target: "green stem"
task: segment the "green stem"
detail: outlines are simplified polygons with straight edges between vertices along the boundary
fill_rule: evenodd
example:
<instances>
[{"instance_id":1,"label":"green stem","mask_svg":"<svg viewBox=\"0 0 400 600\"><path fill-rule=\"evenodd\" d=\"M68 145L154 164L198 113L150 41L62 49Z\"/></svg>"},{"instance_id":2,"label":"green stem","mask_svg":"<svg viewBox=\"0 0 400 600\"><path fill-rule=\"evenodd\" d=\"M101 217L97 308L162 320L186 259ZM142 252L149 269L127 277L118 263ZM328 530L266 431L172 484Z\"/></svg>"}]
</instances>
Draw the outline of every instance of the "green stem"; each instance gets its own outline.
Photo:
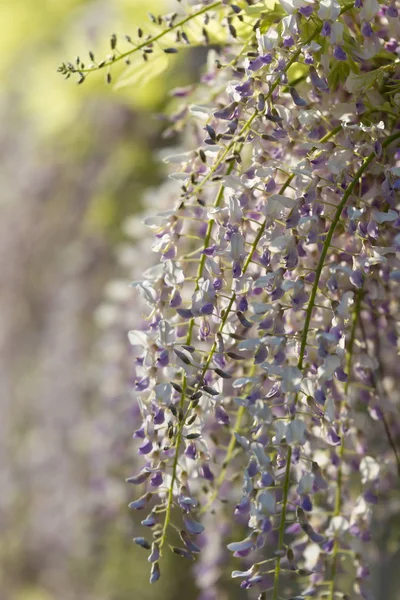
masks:
<instances>
[{"instance_id":1,"label":"green stem","mask_svg":"<svg viewBox=\"0 0 400 600\"><path fill-rule=\"evenodd\" d=\"M182 439L183 426L180 426L175 440L176 448L173 464L171 481L168 493L164 523L162 533L159 542L160 551L165 543L167 535L167 531L170 523L172 506L173 506L173 490L176 479L177 466L179 457L179 449ZM187 382L186 375L184 375L182 385L182 393L179 406L180 410L183 407L184 401Z\"/></svg>"},{"instance_id":2,"label":"green stem","mask_svg":"<svg viewBox=\"0 0 400 600\"><path fill-rule=\"evenodd\" d=\"M73 72L82 73L90 73L110 66L124 59L158 41L171 32L183 26L195 18L204 14L223 5L221 0L209 5L203 7L197 11L187 16L173 25L141 43L130 50L120 54L100 65L95 65L95 66L83 69L76 68Z\"/></svg>"},{"instance_id":3,"label":"green stem","mask_svg":"<svg viewBox=\"0 0 400 600\"><path fill-rule=\"evenodd\" d=\"M170 521L171 513L173 502L173 488L176 480L180 446L182 442L182 433L186 418L184 418L179 425L175 441L175 451L172 469L171 482L169 489L162 535L159 544L161 550L166 540L166 536ZM199 264L196 279L195 291L199 290L199 282L204 270L205 260L206 257L203 253ZM210 219L208 226L204 242L204 248L207 248L210 242L214 221ZM182 391L179 405L179 409L183 409L187 382L186 374L184 373L182 383ZM186 339L186 344L190 346L195 322L194 316L189 323L188 331ZM214 209L219 206L223 197L224 187L221 185L214 204ZM231 164L227 172L234 167Z\"/></svg>"}]
</instances>

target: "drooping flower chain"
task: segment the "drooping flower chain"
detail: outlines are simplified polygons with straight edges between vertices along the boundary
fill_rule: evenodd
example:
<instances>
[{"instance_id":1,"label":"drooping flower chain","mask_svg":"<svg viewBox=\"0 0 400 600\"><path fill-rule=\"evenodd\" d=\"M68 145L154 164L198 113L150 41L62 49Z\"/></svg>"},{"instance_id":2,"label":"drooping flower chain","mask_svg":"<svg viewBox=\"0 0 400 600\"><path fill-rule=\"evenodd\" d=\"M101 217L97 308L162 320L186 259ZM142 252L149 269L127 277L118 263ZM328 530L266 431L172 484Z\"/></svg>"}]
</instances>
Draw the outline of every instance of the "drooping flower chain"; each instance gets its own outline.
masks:
<instances>
[{"instance_id":1,"label":"drooping flower chain","mask_svg":"<svg viewBox=\"0 0 400 600\"><path fill-rule=\"evenodd\" d=\"M181 183L181 195L174 208L145 220L156 236L152 248L161 259L135 286L149 307L146 320L130 333L131 344L137 349L135 391L144 421L134 434L147 464L127 481L145 486L144 493L129 506L150 511L141 523L152 532L153 540L137 535L136 543L150 549L151 583L160 578L160 558L167 544L181 557L191 559L201 551L196 538L207 539L201 516L214 509L233 523L228 550L243 561L244 570L233 572L245 590L255 588L262 598L321 596L333 599L338 593L367 598L364 580L368 575L362 544L371 538L372 508L396 480L400 457L395 443L400 431L394 415L400 399L395 392L390 400L382 384L383 376L395 377L395 360L381 357L397 355L400 269L399 198L400 181L398 52L398 9L395 4L380 5L372 0L342 5L334 1L283 0L272 10L257 2L218 2L196 6L188 17L175 17L169 30L178 31L177 48L191 41L182 27L200 17L227 27L226 44L187 105L174 118L177 126L187 128L191 150L168 160L182 167L170 176ZM169 33L167 26L159 35L139 43L131 53L148 49ZM63 69L66 74L87 74L81 64ZM113 65L115 57L106 64L89 67L89 71ZM240 530L247 530L242 541L233 541ZM380 427L379 442L370 433Z\"/></svg>"}]
</instances>

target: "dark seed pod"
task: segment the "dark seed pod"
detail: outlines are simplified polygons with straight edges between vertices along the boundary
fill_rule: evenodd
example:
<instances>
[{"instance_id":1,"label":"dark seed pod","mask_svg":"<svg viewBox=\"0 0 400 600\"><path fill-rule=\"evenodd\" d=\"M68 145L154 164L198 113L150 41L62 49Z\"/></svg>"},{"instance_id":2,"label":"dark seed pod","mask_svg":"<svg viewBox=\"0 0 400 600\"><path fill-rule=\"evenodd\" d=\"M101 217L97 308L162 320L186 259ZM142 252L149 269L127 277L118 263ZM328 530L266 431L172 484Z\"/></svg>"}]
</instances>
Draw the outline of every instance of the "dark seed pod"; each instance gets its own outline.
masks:
<instances>
[{"instance_id":1,"label":"dark seed pod","mask_svg":"<svg viewBox=\"0 0 400 600\"><path fill-rule=\"evenodd\" d=\"M264 95L260 93L258 96L258 101L257 108L259 112L263 112L265 108L265 97Z\"/></svg>"},{"instance_id":2,"label":"dark seed pod","mask_svg":"<svg viewBox=\"0 0 400 600\"><path fill-rule=\"evenodd\" d=\"M149 542L142 537L137 537L133 538L133 540L136 544L143 548L147 550L151 549L151 546Z\"/></svg>"},{"instance_id":3,"label":"dark seed pod","mask_svg":"<svg viewBox=\"0 0 400 600\"><path fill-rule=\"evenodd\" d=\"M300 525L307 524L307 521L304 510L302 508L298 507L297 507L296 513L298 521L299 521Z\"/></svg>"},{"instance_id":4,"label":"dark seed pod","mask_svg":"<svg viewBox=\"0 0 400 600\"><path fill-rule=\"evenodd\" d=\"M187 365L190 365L191 363L188 357L182 352L174 348L174 351L178 358Z\"/></svg>"},{"instance_id":5,"label":"dark seed pod","mask_svg":"<svg viewBox=\"0 0 400 600\"><path fill-rule=\"evenodd\" d=\"M225 379L230 379L233 377L224 371L218 368L215 368L214 370L216 374L217 374L221 377Z\"/></svg>"},{"instance_id":6,"label":"dark seed pod","mask_svg":"<svg viewBox=\"0 0 400 600\"><path fill-rule=\"evenodd\" d=\"M270 113L271 112L267 112L266 114L265 112L265 118L272 122L277 123L282 123L282 119L279 115Z\"/></svg>"},{"instance_id":7,"label":"dark seed pod","mask_svg":"<svg viewBox=\"0 0 400 600\"><path fill-rule=\"evenodd\" d=\"M193 314L191 310L189 309L187 309L177 308L176 311L178 315L185 319L189 319L193 317Z\"/></svg>"},{"instance_id":8,"label":"dark seed pod","mask_svg":"<svg viewBox=\"0 0 400 600\"><path fill-rule=\"evenodd\" d=\"M213 396L218 396L219 394L219 392L218 392L211 387L206 385L204 386L203 387L204 391L209 394Z\"/></svg>"},{"instance_id":9,"label":"dark seed pod","mask_svg":"<svg viewBox=\"0 0 400 600\"><path fill-rule=\"evenodd\" d=\"M168 48L164 49L164 53L169 54L174 54L178 53L178 49L174 48L170 47L172 48Z\"/></svg>"},{"instance_id":10,"label":"dark seed pod","mask_svg":"<svg viewBox=\"0 0 400 600\"><path fill-rule=\"evenodd\" d=\"M216 338L217 352L219 353L223 353L224 351L224 345L223 338L221 334L222 333L217 332L216 334Z\"/></svg>"},{"instance_id":11,"label":"dark seed pod","mask_svg":"<svg viewBox=\"0 0 400 600\"><path fill-rule=\"evenodd\" d=\"M174 382L170 382L172 387L179 393L182 393L183 392L182 387L178 384Z\"/></svg>"},{"instance_id":12,"label":"dark seed pod","mask_svg":"<svg viewBox=\"0 0 400 600\"><path fill-rule=\"evenodd\" d=\"M182 348L183 348L189 352L191 353L195 352L195 347L190 345L182 344Z\"/></svg>"},{"instance_id":13,"label":"dark seed pod","mask_svg":"<svg viewBox=\"0 0 400 600\"><path fill-rule=\"evenodd\" d=\"M211 126L207 124L205 127L205 128L209 135L211 139L211 140L216 141L216 133L214 129Z\"/></svg>"},{"instance_id":14,"label":"dark seed pod","mask_svg":"<svg viewBox=\"0 0 400 600\"><path fill-rule=\"evenodd\" d=\"M297 570L298 576L299 574L302 578L303 577L309 576L313 574L313 571L303 568L301 568Z\"/></svg>"},{"instance_id":15,"label":"dark seed pod","mask_svg":"<svg viewBox=\"0 0 400 600\"><path fill-rule=\"evenodd\" d=\"M229 334L228 334L231 338L238 341L242 341L246 339L245 336L242 335L237 333L231 333Z\"/></svg>"},{"instance_id":16,"label":"dark seed pod","mask_svg":"<svg viewBox=\"0 0 400 600\"><path fill-rule=\"evenodd\" d=\"M110 44L111 50L114 50L116 48L117 42L117 38L116 34L112 34L110 40Z\"/></svg>"},{"instance_id":17,"label":"dark seed pod","mask_svg":"<svg viewBox=\"0 0 400 600\"><path fill-rule=\"evenodd\" d=\"M197 414L195 414L193 415L187 419L187 423L186 421L187 426L189 426L193 424L197 417Z\"/></svg>"},{"instance_id":18,"label":"dark seed pod","mask_svg":"<svg viewBox=\"0 0 400 600\"><path fill-rule=\"evenodd\" d=\"M254 325L252 323L245 318L244 314L240 311L239 310L236 314L242 326L246 328L250 328Z\"/></svg>"},{"instance_id":19,"label":"dark seed pod","mask_svg":"<svg viewBox=\"0 0 400 600\"><path fill-rule=\"evenodd\" d=\"M191 553L184 549L177 547L172 547L171 545L171 550L176 554L184 558L191 559L189 560L194 560L194 556Z\"/></svg>"},{"instance_id":20,"label":"dark seed pod","mask_svg":"<svg viewBox=\"0 0 400 600\"><path fill-rule=\"evenodd\" d=\"M234 360L242 360L246 357L240 355L240 354L233 352L228 352L226 353L228 357Z\"/></svg>"},{"instance_id":21,"label":"dark seed pod","mask_svg":"<svg viewBox=\"0 0 400 600\"><path fill-rule=\"evenodd\" d=\"M195 432L188 434L184 437L189 440L198 439L201 435L201 433Z\"/></svg>"}]
</instances>

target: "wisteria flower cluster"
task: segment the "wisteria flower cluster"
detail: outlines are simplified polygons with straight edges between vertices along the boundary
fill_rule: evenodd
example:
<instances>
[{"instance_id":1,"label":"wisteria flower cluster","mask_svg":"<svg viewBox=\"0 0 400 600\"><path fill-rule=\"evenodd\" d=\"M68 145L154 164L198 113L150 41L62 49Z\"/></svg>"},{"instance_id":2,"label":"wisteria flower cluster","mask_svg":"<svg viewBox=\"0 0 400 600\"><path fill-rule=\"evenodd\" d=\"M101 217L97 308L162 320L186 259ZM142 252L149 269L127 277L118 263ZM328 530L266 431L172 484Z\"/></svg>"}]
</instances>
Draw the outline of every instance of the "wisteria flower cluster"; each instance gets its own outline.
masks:
<instances>
[{"instance_id":1,"label":"wisteria flower cluster","mask_svg":"<svg viewBox=\"0 0 400 600\"><path fill-rule=\"evenodd\" d=\"M68 77L75 73L80 83L95 70L106 69L108 82L117 63L139 57L149 63L161 54L172 54L191 46L211 45L207 67L198 85L171 91L183 104L171 117L171 130L183 132L185 149L166 158L178 189L174 204L144 221L154 236L151 248L158 258L133 286L146 310L128 336L134 349L134 394L142 419L134 433L143 467L126 480L136 489L130 508L145 513L135 542L149 551L150 583L157 582L162 571L162 556L169 548L184 559L200 559L195 567L203 600L217 598L220 573L234 563L233 574L250 598L370 598L367 557L376 505L389 502L400 476L400 434L398 372L400 297L400 5L369 0L281 0L275 5L260 1L202 1L165 17L151 17L157 33L127 36L128 50L121 50L116 35L111 38L111 55L98 63L91 52L88 66L78 59L59 68Z\"/></svg>"}]
</instances>

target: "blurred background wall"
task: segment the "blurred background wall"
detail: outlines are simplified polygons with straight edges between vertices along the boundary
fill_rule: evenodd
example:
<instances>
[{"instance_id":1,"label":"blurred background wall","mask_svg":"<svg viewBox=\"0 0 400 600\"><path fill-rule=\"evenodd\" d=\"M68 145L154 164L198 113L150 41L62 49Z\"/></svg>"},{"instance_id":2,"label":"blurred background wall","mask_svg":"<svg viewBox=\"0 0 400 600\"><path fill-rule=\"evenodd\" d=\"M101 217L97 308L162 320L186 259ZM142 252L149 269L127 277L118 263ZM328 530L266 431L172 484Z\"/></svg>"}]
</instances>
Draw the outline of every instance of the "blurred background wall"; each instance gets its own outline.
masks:
<instances>
[{"instance_id":1,"label":"blurred background wall","mask_svg":"<svg viewBox=\"0 0 400 600\"><path fill-rule=\"evenodd\" d=\"M110 279L129 276L129 269L120 269L120 248L129 248L121 226L127 216L139 211L145 189L158 185L162 174L152 152L169 142L160 139L162 121L153 117L168 101L166 79L162 74L142 88L105 86L103 73L93 75L79 88L71 81L66 82L56 71L59 63L92 50L102 56L108 53L110 33L132 34L147 17L147 10L166 11L167 2L131 0L1 0L0 73L2 84L0 90L0 257L0 600L119 600L156 597L148 585L147 554L133 544L134 524L126 506L130 492L123 480L133 469L132 435L134 414L127 384L129 380L129 309L124 314L125 323L107 303L131 294L126 281L105 286ZM179 574L163 583L163 598L174 598L181 583ZM188 83L188 74L171 66L168 85ZM119 318L120 324L107 333L107 328Z\"/></svg>"}]
</instances>

